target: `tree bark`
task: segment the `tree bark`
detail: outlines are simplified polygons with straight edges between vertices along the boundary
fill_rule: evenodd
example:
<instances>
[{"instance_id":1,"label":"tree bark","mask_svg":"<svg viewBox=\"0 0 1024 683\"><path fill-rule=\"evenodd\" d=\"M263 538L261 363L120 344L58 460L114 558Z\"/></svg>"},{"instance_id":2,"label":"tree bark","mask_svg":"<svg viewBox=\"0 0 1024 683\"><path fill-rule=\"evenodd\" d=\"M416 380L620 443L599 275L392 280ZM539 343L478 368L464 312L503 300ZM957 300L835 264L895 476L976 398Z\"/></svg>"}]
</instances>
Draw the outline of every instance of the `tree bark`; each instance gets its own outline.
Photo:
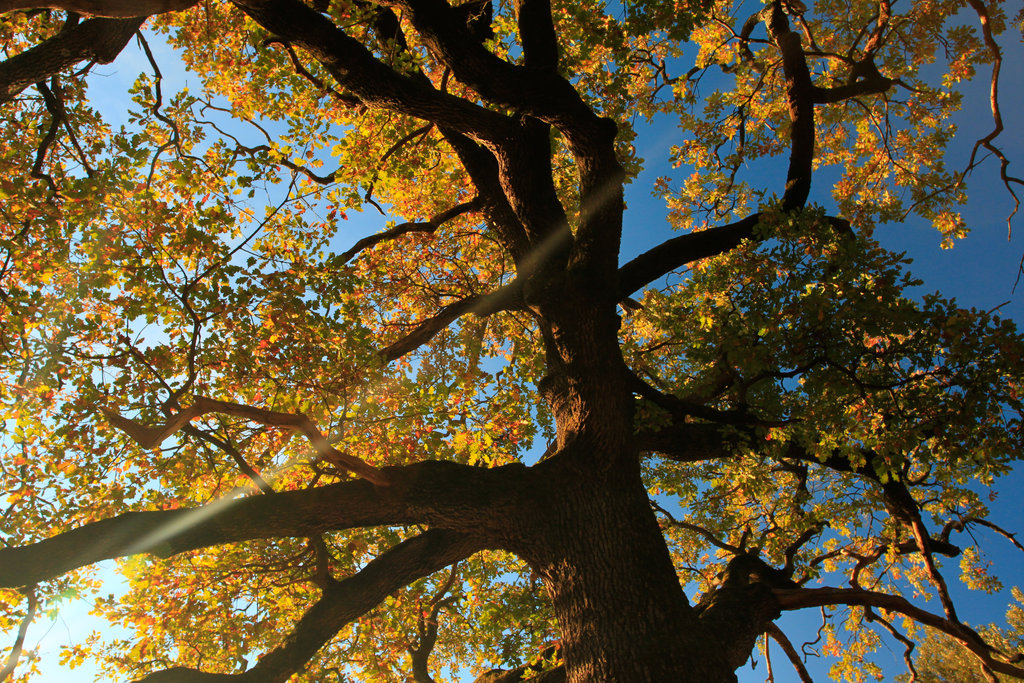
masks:
<instances>
[{"instance_id":1,"label":"tree bark","mask_svg":"<svg viewBox=\"0 0 1024 683\"><path fill-rule=\"evenodd\" d=\"M104 64L112 62L144 22L145 17L121 19L95 18L82 22L39 44L0 63L0 103L10 101L28 86L48 78L82 61L91 60Z\"/></svg>"},{"instance_id":2,"label":"tree bark","mask_svg":"<svg viewBox=\"0 0 1024 683\"><path fill-rule=\"evenodd\" d=\"M550 503L541 509L538 537L544 539L544 547L518 549L543 579L560 626L567 679L571 683L614 681L618 683L663 683L667 681L734 681L731 665L704 641L705 630L682 590L640 478L636 460L606 470L601 477L573 476L563 472L546 480L563 484L549 490Z\"/></svg>"},{"instance_id":3,"label":"tree bark","mask_svg":"<svg viewBox=\"0 0 1024 683\"><path fill-rule=\"evenodd\" d=\"M45 9L55 9L89 16L119 18L143 17L186 9L196 4L199 0L27 0L0 0L0 14L16 10Z\"/></svg>"}]
</instances>

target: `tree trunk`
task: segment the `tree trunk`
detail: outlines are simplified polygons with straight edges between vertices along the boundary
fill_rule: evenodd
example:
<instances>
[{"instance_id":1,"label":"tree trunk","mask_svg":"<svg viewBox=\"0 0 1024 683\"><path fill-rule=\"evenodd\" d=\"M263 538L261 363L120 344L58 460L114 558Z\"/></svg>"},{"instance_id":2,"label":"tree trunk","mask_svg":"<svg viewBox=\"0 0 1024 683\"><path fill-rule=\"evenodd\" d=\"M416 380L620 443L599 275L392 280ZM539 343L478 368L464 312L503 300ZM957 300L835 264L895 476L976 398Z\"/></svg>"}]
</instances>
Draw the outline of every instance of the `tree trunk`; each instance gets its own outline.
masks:
<instances>
[{"instance_id":1,"label":"tree trunk","mask_svg":"<svg viewBox=\"0 0 1024 683\"><path fill-rule=\"evenodd\" d=\"M550 490L549 504L537 508L540 527L533 538L543 539L543 547L519 551L541 576L550 595L562 636L562 649L569 683L664 683L668 681L734 682L733 666L718 654L724 649L704 639L705 630L681 588L642 483L636 458L629 463L606 470L600 477L566 475L565 471L547 480L561 482Z\"/></svg>"},{"instance_id":2,"label":"tree trunk","mask_svg":"<svg viewBox=\"0 0 1024 683\"><path fill-rule=\"evenodd\" d=\"M558 430L557 453L535 468L537 487L535 504L525 511L525 531L515 552L528 561L544 582L558 619L568 683L655 683L678 682L724 683L736 681L733 672L751 651L746 641L736 644L728 631L705 624L682 590L642 482L639 456L633 434L633 400L617 337L619 320L615 310L616 282L596 283L593 278L569 277L543 308L548 373L540 389L554 415ZM731 618L732 611L719 610L713 622ZM748 647L738 662L737 647ZM728 643L708 642L711 634Z\"/></svg>"}]
</instances>

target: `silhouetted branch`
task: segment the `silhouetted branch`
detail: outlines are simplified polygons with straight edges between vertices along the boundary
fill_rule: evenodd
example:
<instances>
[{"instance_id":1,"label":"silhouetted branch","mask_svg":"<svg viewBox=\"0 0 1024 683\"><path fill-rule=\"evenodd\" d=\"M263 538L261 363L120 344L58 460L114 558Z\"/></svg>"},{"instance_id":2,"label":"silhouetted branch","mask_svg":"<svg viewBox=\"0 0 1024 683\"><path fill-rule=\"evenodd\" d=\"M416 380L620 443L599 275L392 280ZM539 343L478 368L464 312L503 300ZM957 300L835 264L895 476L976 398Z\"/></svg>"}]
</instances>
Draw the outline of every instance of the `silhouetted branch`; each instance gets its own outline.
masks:
<instances>
[{"instance_id":1,"label":"silhouetted branch","mask_svg":"<svg viewBox=\"0 0 1024 683\"><path fill-rule=\"evenodd\" d=\"M902 597L868 590L831 588L809 589L800 588L796 589L772 589L781 609L790 610L829 605L847 605L879 608L899 613L953 637L994 671L1024 679L1024 668L996 659L997 651L989 645L974 631L966 626L918 608Z\"/></svg>"},{"instance_id":2,"label":"silhouetted branch","mask_svg":"<svg viewBox=\"0 0 1024 683\"><path fill-rule=\"evenodd\" d=\"M89 60L104 64L112 62L144 22L145 17L125 19L94 18L84 21L35 46L0 63L0 103L11 100L28 86L42 81L82 61Z\"/></svg>"},{"instance_id":3,"label":"silhouetted branch","mask_svg":"<svg viewBox=\"0 0 1024 683\"><path fill-rule=\"evenodd\" d=\"M289 429L303 434L309 441L320 458L337 466L352 472L377 485L387 486L388 481L381 471L359 459L335 449L309 417L300 413L284 413L241 404L200 397L195 397L192 405L169 417L165 424L151 427L143 425L122 416L114 410L104 407L99 408L109 422L132 438L143 448L153 448L195 419L211 413L230 415L267 425Z\"/></svg>"},{"instance_id":4,"label":"silhouetted branch","mask_svg":"<svg viewBox=\"0 0 1024 683\"><path fill-rule=\"evenodd\" d=\"M355 575L329 585L323 592L322 596L300 619L283 643L263 656L252 669L237 675L212 674L182 667L155 672L141 679L137 683L207 683L213 681L244 683L275 683L286 680L307 662L347 624L373 609L387 597L408 584L462 559L481 549L479 541L465 535L442 529L428 531L400 543L373 560Z\"/></svg>"},{"instance_id":5,"label":"silhouetted branch","mask_svg":"<svg viewBox=\"0 0 1024 683\"><path fill-rule=\"evenodd\" d=\"M110 18L142 18L163 13L183 10L197 4L198 0L0 0L0 14L16 10L45 9L55 9L82 15Z\"/></svg>"},{"instance_id":6,"label":"silhouetted branch","mask_svg":"<svg viewBox=\"0 0 1024 683\"><path fill-rule=\"evenodd\" d=\"M345 262L353 258L363 250L412 232L434 233L440 226L456 217L469 212L479 210L482 204L480 198L475 198L469 201L450 208L433 216L427 222L405 222L388 229L380 233L361 239L341 255L341 260Z\"/></svg>"},{"instance_id":7,"label":"silhouetted branch","mask_svg":"<svg viewBox=\"0 0 1024 683\"><path fill-rule=\"evenodd\" d=\"M468 296L442 308L440 312L418 324L414 330L397 341L379 351L380 357L389 362L407 354L433 339L438 333L460 317L472 313L482 317L515 306L521 294L521 281L515 280L509 284L489 294Z\"/></svg>"}]
</instances>

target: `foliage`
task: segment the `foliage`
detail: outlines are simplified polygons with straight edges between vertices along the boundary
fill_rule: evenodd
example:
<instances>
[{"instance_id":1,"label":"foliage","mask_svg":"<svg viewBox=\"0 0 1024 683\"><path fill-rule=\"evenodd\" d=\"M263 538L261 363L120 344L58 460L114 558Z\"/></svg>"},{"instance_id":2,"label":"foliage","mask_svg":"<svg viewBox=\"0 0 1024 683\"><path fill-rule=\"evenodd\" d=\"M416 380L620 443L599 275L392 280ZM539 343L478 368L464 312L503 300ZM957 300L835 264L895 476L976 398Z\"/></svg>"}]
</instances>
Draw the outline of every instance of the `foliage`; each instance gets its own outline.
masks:
<instances>
[{"instance_id":1,"label":"foliage","mask_svg":"<svg viewBox=\"0 0 1024 683\"><path fill-rule=\"evenodd\" d=\"M1 3L0 135L0 490L0 631L11 634L11 681L37 667L23 632L77 596L129 634L69 646L60 664L96 662L107 680L204 680L202 672L256 680L444 681L471 671L482 680L728 680L764 633L788 644L773 622L782 610L835 606L821 634L836 678L865 680L881 642L872 622L903 643L894 615L929 625L965 647L990 675L1024 675L1007 653L1021 646L998 629L976 634L958 616L947 582L998 593L980 541L1017 540L988 515L986 492L1014 468L1024 445L1024 339L1011 320L918 290L907 256L882 249L872 232L883 223L930 221L949 245L964 234L968 176L992 171L1011 195L1022 182L1008 173L998 100L989 103L997 128L977 143L963 139L949 120L986 72L998 84L1006 9L998 2L778 2L505 2L236 0L67 3ZM618 249L643 219L624 213L623 188L645 168L648 138L678 125L667 154L679 173L654 183L678 234L623 264ZM107 595L89 565L117 557L125 591ZM946 646L926 636L924 663ZM140 71L128 87L116 82L130 63ZM830 190L810 200L811 176Z\"/></svg>"},{"instance_id":2,"label":"foliage","mask_svg":"<svg viewBox=\"0 0 1024 683\"><path fill-rule=\"evenodd\" d=\"M917 679L923 683L961 683L985 680L983 672L979 670L976 660L966 657L955 641L942 634L929 633L920 643L915 659ZM1007 612L1007 621L1009 628L1004 629L993 625L981 630L989 640L1005 650L1020 652L1022 643L1021 630L1024 625L1024 614L1020 606L1022 595L1019 589L1014 588L1012 592L1016 603L1011 605ZM902 682L910 680L910 675L901 675L896 679ZM1000 676L999 680L1014 680L1006 676Z\"/></svg>"}]
</instances>

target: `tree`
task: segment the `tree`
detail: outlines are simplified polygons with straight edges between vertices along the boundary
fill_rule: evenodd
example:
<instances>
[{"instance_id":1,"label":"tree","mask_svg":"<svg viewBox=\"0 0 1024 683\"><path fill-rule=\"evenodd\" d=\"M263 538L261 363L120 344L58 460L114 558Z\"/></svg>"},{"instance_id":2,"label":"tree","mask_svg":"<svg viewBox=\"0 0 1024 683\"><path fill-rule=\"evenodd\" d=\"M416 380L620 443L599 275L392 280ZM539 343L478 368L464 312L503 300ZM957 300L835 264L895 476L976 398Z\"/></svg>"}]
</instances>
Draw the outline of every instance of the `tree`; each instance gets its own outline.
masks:
<instances>
[{"instance_id":1,"label":"tree","mask_svg":"<svg viewBox=\"0 0 1024 683\"><path fill-rule=\"evenodd\" d=\"M966 179L989 157L1010 197L1020 187L1000 146L1001 4L948 2L730 3L475 2L453 5L442 0L8 1L3 9L2 310L5 505L0 570L13 676L34 616L72 595L98 592L89 565L120 557L128 593L96 598L97 611L132 629L130 640L68 648L66 664L97 658L112 678L148 681L443 680L451 669L478 669L479 681L731 681L764 633L780 642L805 680L802 660L775 621L783 611L835 606L819 633L848 679L868 676L876 626L906 645L899 615L958 640L989 673L1024 676L1012 653L997 650L958 616L942 559L959 557L968 584L995 589L977 542L1016 538L988 517L983 488L1011 470L1020 452L1024 341L1010 321L931 295L914 301L905 257L885 251L870 236L876 223L929 219L951 241L962 234ZM633 143L646 118L679 122L673 159L691 175L657 182L680 234L621 264L625 186L643 167ZM948 122L979 66L991 80L992 134L965 143ZM96 99L103 69L135 39L144 67L125 99ZM352 242L345 221L355 211L382 213L379 232ZM753 187L741 169L775 156L786 177ZM167 52L199 80L195 90L166 86ZM813 175L831 179L830 209L810 202ZM966 166L947 169L942 154L949 145L969 148Z\"/></svg>"}]
</instances>

